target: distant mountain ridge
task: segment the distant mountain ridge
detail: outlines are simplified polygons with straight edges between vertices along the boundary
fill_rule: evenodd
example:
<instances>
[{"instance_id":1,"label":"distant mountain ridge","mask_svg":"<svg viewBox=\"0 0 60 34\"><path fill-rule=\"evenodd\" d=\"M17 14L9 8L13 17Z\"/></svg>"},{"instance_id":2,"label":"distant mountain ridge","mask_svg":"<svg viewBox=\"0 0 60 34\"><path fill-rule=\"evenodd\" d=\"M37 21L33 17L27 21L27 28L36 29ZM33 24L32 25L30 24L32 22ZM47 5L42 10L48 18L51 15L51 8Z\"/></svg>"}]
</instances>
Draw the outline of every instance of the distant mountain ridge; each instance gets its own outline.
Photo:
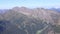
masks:
<instances>
[{"instance_id":1,"label":"distant mountain ridge","mask_svg":"<svg viewBox=\"0 0 60 34\"><path fill-rule=\"evenodd\" d=\"M9 10L7 9L0 9L0 12L1 14L6 12L7 11Z\"/></svg>"},{"instance_id":2,"label":"distant mountain ridge","mask_svg":"<svg viewBox=\"0 0 60 34\"><path fill-rule=\"evenodd\" d=\"M50 10L54 10L55 11L60 12L60 8L50 8Z\"/></svg>"}]
</instances>

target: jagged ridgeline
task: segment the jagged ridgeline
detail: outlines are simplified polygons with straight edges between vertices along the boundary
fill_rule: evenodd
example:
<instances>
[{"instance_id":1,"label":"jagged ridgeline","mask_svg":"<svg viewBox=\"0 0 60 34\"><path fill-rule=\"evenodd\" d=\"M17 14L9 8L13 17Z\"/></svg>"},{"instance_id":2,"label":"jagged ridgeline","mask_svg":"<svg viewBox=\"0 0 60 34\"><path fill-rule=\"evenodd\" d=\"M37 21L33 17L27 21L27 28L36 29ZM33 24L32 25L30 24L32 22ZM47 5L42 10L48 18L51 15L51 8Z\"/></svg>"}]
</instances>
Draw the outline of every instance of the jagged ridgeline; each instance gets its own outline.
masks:
<instances>
[{"instance_id":1,"label":"jagged ridgeline","mask_svg":"<svg viewBox=\"0 0 60 34\"><path fill-rule=\"evenodd\" d=\"M28 16L18 12L19 11L9 10L8 11L2 14L0 14L0 34L47 34L46 28L48 27L47 24L48 23L38 18L35 18L31 16ZM46 26L46 27L45 28L45 26Z\"/></svg>"}]
</instances>

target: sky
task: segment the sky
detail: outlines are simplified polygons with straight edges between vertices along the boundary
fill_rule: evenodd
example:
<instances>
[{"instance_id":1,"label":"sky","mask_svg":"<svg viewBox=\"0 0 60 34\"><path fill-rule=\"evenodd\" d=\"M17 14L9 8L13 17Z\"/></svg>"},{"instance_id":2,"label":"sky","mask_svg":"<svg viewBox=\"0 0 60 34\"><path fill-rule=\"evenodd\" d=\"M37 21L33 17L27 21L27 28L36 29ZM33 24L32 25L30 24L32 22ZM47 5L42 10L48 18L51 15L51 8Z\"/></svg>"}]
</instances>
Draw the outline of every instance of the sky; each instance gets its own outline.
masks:
<instances>
[{"instance_id":1,"label":"sky","mask_svg":"<svg viewBox=\"0 0 60 34\"><path fill-rule=\"evenodd\" d=\"M60 0L0 0L0 9L9 9L17 6L20 7L25 6L23 7L34 8L38 7L47 8L60 8Z\"/></svg>"}]
</instances>

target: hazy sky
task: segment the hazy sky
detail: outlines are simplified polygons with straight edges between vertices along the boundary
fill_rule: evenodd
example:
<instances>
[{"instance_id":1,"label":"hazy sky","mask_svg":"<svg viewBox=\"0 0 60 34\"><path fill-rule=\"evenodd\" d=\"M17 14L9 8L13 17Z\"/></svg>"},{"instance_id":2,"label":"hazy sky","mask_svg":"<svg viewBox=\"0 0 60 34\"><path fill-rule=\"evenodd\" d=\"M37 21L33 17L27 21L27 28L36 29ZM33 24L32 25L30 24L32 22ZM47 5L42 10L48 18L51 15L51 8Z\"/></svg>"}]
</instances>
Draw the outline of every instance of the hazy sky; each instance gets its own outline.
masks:
<instances>
[{"instance_id":1,"label":"hazy sky","mask_svg":"<svg viewBox=\"0 0 60 34\"><path fill-rule=\"evenodd\" d=\"M60 0L0 0L0 9L7 9L17 6L21 7L22 6L29 7L29 8L42 7L48 8L53 7L54 7L58 8L56 7L60 8Z\"/></svg>"}]
</instances>

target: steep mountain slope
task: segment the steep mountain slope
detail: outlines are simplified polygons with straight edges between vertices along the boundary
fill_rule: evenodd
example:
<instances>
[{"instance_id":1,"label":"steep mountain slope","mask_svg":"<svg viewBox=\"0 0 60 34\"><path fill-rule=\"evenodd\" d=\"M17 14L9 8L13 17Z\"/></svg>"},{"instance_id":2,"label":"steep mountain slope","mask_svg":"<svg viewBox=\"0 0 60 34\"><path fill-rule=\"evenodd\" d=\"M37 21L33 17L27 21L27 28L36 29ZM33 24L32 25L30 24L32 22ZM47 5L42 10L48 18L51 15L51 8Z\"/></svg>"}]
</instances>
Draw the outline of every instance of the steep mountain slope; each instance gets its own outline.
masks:
<instances>
[{"instance_id":1,"label":"steep mountain slope","mask_svg":"<svg viewBox=\"0 0 60 34\"><path fill-rule=\"evenodd\" d=\"M48 24L46 22L42 22L44 21L37 18L33 18L32 16L28 16L22 13L16 11L10 10L2 15L5 16L2 18L5 18L1 21L5 20L6 22L5 21L6 25L6 30L3 31L2 34L36 34L37 31L40 30L46 26Z\"/></svg>"}]
</instances>

